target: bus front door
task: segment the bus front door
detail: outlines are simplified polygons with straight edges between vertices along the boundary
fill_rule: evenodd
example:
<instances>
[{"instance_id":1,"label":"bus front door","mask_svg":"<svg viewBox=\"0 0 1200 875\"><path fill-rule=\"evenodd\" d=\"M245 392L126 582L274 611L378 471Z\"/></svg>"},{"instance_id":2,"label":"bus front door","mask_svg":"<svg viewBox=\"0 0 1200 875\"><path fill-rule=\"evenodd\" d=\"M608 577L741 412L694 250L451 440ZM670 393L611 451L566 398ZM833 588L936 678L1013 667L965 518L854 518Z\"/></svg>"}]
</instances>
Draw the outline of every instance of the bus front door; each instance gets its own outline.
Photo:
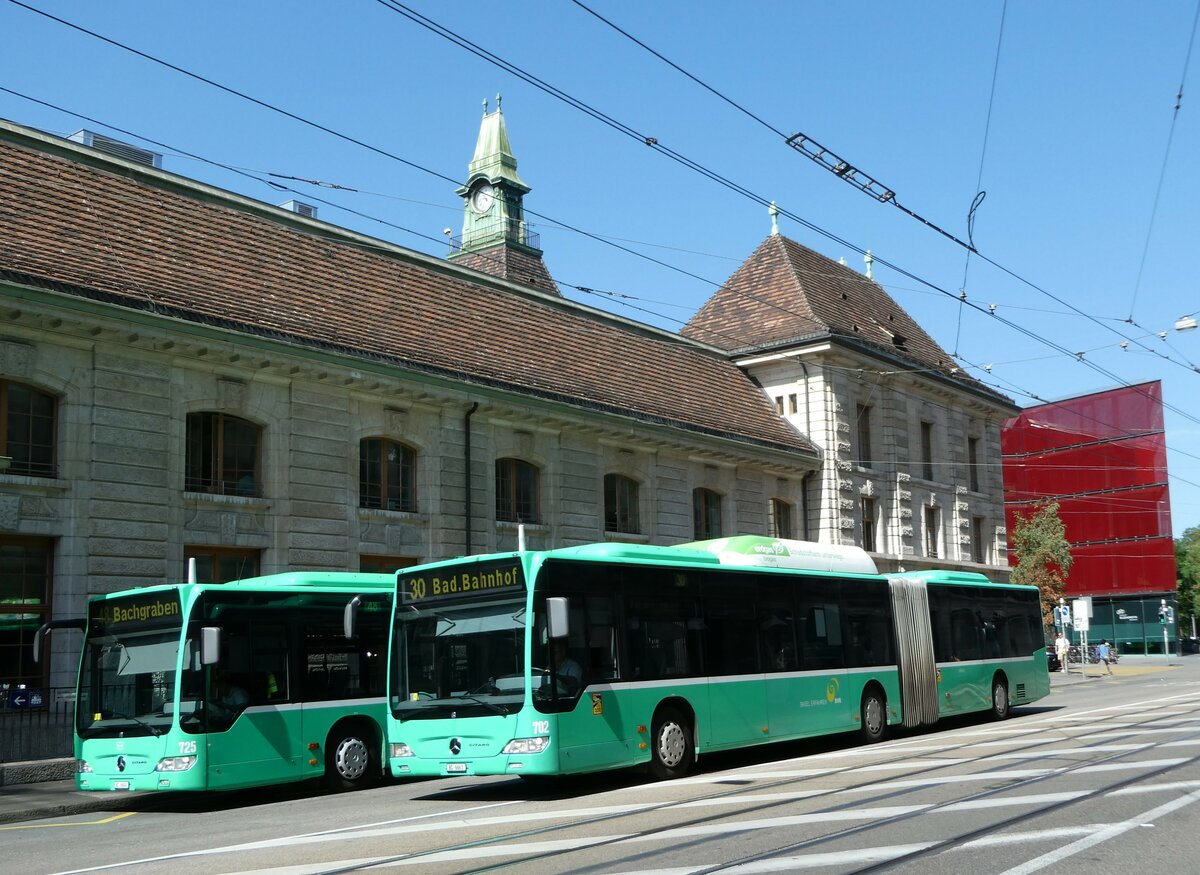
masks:
<instances>
[{"instance_id":1,"label":"bus front door","mask_svg":"<svg viewBox=\"0 0 1200 875\"><path fill-rule=\"evenodd\" d=\"M258 706L245 709L226 729L210 732L208 736L209 789L222 789L279 783L302 778L305 774L302 767L298 709L290 712L276 706Z\"/></svg>"}]
</instances>

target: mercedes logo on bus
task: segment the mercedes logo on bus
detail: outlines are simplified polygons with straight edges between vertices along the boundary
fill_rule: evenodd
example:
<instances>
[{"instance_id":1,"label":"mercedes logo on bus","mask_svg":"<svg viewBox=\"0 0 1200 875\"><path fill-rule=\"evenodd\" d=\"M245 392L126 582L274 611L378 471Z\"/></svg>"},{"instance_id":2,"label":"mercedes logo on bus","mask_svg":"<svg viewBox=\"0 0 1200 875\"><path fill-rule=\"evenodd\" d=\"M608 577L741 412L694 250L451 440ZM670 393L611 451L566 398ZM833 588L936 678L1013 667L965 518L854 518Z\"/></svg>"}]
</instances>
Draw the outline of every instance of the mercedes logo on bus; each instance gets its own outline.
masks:
<instances>
[{"instance_id":1,"label":"mercedes logo on bus","mask_svg":"<svg viewBox=\"0 0 1200 875\"><path fill-rule=\"evenodd\" d=\"M449 749L452 755L457 755L461 752L462 746L460 740L457 738L452 738L449 743Z\"/></svg>"},{"instance_id":2,"label":"mercedes logo on bus","mask_svg":"<svg viewBox=\"0 0 1200 875\"><path fill-rule=\"evenodd\" d=\"M123 772L126 767L126 760L124 756L119 756L116 762L117 768L119 772Z\"/></svg>"}]
</instances>

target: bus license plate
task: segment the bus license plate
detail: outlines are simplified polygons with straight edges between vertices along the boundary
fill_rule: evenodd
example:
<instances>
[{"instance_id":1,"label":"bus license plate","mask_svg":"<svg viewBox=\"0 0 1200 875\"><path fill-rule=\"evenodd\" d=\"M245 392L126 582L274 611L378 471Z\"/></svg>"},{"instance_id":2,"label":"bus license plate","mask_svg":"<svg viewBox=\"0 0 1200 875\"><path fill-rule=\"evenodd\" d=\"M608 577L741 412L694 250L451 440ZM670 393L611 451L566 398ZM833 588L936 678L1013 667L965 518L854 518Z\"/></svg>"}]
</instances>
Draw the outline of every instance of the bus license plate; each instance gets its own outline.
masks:
<instances>
[{"instance_id":1,"label":"bus license plate","mask_svg":"<svg viewBox=\"0 0 1200 875\"><path fill-rule=\"evenodd\" d=\"M446 765L446 771L449 773L463 773L467 772L468 766L464 763L450 763Z\"/></svg>"},{"instance_id":2,"label":"bus license plate","mask_svg":"<svg viewBox=\"0 0 1200 875\"><path fill-rule=\"evenodd\" d=\"M114 790L130 790L130 781L124 780L126 781L114 781L112 786Z\"/></svg>"}]
</instances>

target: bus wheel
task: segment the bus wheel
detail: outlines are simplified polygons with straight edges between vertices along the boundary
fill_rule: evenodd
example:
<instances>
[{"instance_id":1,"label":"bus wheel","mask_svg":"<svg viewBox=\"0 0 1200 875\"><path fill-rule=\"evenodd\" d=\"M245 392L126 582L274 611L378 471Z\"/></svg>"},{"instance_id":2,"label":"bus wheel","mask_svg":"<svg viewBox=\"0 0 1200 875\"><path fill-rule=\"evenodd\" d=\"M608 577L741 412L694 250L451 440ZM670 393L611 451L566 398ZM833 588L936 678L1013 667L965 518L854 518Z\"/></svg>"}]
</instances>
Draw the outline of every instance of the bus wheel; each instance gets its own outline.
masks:
<instances>
[{"instance_id":1,"label":"bus wheel","mask_svg":"<svg viewBox=\"0 0 1200 875\"><path fill-rule=\"evenodd\" d=\"M663 709L656 714L652 726L652 752L650 770L653 777L658 780L674 779L684 776L691 766L691 727L689 721L673 709Z\"/></svg>"},{"instance_id":2,"label":"bus wheel","mask_svg":"<svg viewBox=\"0 0 1200 875\"><path fill-rule=\"evenodd\" d=\"M371 742L369 734L363 731L363 726L349 725L330 734L326 750L325 781L329 788L337 791L361 788L373 784L379 776L378 753Z\"/></svg>"},{"instance_id":3,"label":"bus wheel","mask_svg":"<svg viewBox=\"0 0 1200 875\"><path fill-rule=\"evenodd\" d=\"M1010 714L1010 707L1009 692L1006 680L1000 675L995 675L992 686L992 707L991 711L993 719L1000 720L1006 719Z\"/></svg>"},{"instance_id":4,"label":"bus wheel","mask_svg":"<svg viewBox=\"0 0 1200 875\"><path fill-rule=\"evenodd\" d=\"M870 743L881 741L884 737L886 729L886 704L882 694L876 687L869 687L863 694L861 706L861 733L865 742Z\"/></svg>"}]
</instances>

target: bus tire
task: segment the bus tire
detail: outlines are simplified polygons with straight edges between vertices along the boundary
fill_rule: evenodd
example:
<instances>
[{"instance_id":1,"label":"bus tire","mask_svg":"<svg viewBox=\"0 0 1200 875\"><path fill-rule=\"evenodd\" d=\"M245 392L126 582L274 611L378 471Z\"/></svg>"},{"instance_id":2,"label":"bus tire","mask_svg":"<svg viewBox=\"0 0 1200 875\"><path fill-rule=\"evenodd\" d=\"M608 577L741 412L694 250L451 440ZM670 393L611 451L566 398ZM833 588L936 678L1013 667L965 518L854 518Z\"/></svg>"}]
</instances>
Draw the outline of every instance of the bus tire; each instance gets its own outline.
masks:
<instances>
[{"instance_id":1,"label":"bus tire","mask_svg":"<svg viewBox=\"0 0 1200 875\"><path fill-rule=\"evenodd\" d=\"M873 743L881 741L886 733L887 722L886 701L882 692L877 686L871 685L864 691L860 709L861 727L861 734L865 743Z\"/></svg>"},{"instance_id":2,"label":"bus tire","mask_svg":"<svg viewBox=\"0 0 1200 875\"><path fill-rule=\"evenodd\" d=\"M678 711L672 708L665 708L657 712L652 724L650 773L657 780L666 780L680 778L687 774L692 764L692 729L689 721Z\"/></svg>"},{"instance_id":3,"label":"bus tire","mask_svg":"<svg viewBox=\"0 0 1200 875\"><path fill-rule=\"evenodd\" d=\"M1009 717L1011 710L1008 685L1004 675L998 674L993 677L992 688L992 698L991 715L994 720L1003 720Z\"/></svg>"},{"instance_id":4,"label":"bus tire","mask_svg":"<svg viewBox=\"0 0 1200 875\"><path fill-rule=\"evenodd\" d=\"M334 728L327 741L324 780L329 789L336 791L358 789L373 785L380 778L379 752L376 748L372 735L363 723L347 723Z\"/></svg>"}]
</instances>

